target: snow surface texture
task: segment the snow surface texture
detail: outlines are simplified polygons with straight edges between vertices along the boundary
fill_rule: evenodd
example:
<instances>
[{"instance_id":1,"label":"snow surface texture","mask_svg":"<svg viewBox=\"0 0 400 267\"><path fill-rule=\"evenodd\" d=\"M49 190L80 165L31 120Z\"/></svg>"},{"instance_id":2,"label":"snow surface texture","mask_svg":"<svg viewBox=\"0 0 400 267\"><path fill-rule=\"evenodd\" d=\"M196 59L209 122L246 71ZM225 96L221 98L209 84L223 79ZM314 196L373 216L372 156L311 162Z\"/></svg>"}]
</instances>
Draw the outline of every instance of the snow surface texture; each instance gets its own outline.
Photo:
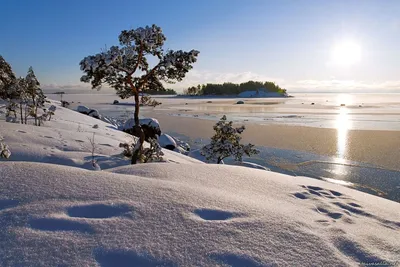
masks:
<instances>
[{"instance_id":1,"label":"snow surface texture","mask_svg":"<svg viewBox=\"0 0 400 267\"><path fill-rule=\"evenodd\" d=\"M161 130L160 125L157 119L151 118L145 118L143 119L139 119L140 126L141 125L147 125L152 127L158 130ZM122 129L122 130L126 130L131 129L135 126L135 122L133 118L131 118L126 121Z\"/></svg>"},{"instance_id":2,"label":"snow surface texture","mask_svg":"<svg viewBox=\"0 0 400 267\"><path fill-rule=\"evenodd\" d=\"M174 138L167 134L161 134L158 140L159 143L161 147L165 147L170 146L176 148L177 146L176 142L175 142Z\"/></svg>"},{"instance_id":3,"label":"snow surface texture","mask_svg":"<svg viewBox=\"0 0 400 267\"><path fill-rule=\"evenodd\" d=\"M234 266L356 266L378 263L395 266L400 263L400 204L338 185L305 177L294 177L276 173L236 166L206 164L171 151L163 150L168 163L155 163L132 165L117 156L121 152L117 144L131 137L96 119L58 106L54 118L41 127L8 123L0 120L0 128L5 142L11 146L13 161L1 161L0 167L0 266ZM97 159L103 170L97 172L90 170L91 153L81 147L87 144L92 131L96 131L96 142L102 150ZM91 128L98 123L99 129Z\"/></svg>"},{"instance_id":4,"label":"snow surface texture","mask_svg":"<svg viewBox=\"0 0 400 267\"><path fill-rule=\"evenodd\" d=\"M64 165L89 169L93 169L91 151L92 148L89 139L93 138L93 133L95 133L95 159L100 168L104 170L110 168L130 164L130 159L126 158L121 155L123 149L119 147L119 143L131 143L134 137L115 129L115 127L105 122L63 107L58 103L56 112L52 117L51 121L46 121L44 126L36 127L14 123L8 123L0 119L0 133L11 151L12 155L9 160L14 161L21 161L40 162ZM163 148L167 161L176 162L191 162L202 163L197 160ZM97 124L98 129L92 127ZM52 101L53 105L58 101ZM145 147L148 147L148 143L145 143Z\"/></svg>"}]
</instances>

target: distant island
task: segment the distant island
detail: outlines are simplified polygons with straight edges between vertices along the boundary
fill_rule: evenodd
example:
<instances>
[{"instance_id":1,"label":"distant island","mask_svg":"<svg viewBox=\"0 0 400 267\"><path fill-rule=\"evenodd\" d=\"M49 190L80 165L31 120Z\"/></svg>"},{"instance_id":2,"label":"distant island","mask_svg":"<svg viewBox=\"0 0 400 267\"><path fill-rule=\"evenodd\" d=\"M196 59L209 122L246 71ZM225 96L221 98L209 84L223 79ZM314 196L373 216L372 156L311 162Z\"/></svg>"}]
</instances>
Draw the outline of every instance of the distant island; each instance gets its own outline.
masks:
<instances>
[{"instance_id":1,"label":"distant island","mask_svg":"<svg viewBox=\"0 0 400 267\"><path fill-rule=\"evenodd\" d=\"M265 81L267 82L251 81L246 82L238 84L232 83L227 82L222 84L215 84L211 83L194 86L188 88L184 90L183 95L197 96L215 95L224 96L229 96L250 97L288 97L287 91L279 86L273 82Z\"/></svg>"}]
</instances>

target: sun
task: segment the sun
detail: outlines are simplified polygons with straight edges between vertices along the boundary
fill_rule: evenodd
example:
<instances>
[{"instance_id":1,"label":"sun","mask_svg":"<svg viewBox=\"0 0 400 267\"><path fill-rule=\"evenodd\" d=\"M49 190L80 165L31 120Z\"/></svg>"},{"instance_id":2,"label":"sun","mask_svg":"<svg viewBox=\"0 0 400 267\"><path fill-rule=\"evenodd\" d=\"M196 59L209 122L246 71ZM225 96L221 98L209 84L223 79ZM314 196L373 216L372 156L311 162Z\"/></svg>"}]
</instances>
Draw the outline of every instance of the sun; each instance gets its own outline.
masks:
<instances>
[{"instance_id":1,"label":"sun","mask_svg":"<svg viewBox=\"0 0 400 267\"><path fill-rule=\"evenodd\" d=\"M357 63L361 60L361 48L356 42L350 41L344 41L335 45L332 51L332 60L336 65L343 66L351 66Z\"/></svg>"}]
</instances>

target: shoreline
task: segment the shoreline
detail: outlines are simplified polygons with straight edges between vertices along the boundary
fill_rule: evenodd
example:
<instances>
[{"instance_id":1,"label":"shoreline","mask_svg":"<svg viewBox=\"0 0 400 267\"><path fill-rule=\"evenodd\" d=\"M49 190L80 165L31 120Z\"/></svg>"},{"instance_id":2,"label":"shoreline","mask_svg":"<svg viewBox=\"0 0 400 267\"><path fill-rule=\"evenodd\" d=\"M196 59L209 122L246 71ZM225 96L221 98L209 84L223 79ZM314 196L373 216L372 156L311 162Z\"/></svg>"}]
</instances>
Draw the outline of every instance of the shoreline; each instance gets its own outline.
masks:
<instances>
[{"instance_id":1,"label":"shoreline","mask_svg":"<svg viewBox=\"0 0 400 267\"><path fill-rule=\"evenodd\" d=\"M323 156L327 156L341 158L352 161L369 164L387 169L400 171L399 161L400 157L400 149L393 149L399 146L400 142L400 131L382 130L349 130L344 133L336 129L326 128L319 128L303 126L281 125L274 124L268 125L249 122L236 123L236 125L245 125L246 129L242 135L244 142L249 142L259 146L299 151L312 153ZM150 116L159 120L161 127L164 132L174 132L185 135L193 139L198 138L209 139L214 133L213 128L215 121L198 118L179 117L161 114L158 112L146 112L146 116Z\"/></svg>"}]
</instances>

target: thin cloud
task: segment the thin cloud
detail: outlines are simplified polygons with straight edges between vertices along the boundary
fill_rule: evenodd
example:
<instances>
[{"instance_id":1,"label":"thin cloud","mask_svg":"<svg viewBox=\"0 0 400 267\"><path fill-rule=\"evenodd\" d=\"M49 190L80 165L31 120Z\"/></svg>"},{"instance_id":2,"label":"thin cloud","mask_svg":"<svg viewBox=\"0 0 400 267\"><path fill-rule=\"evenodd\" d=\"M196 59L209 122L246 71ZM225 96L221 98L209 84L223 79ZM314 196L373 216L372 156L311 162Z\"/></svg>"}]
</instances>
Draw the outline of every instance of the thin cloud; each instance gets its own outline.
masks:
<instances>
[{"instance_id":1,"label":"thin cloud","mask_svg":"<svg viewBox=\"0 0 400 267\"><path fill-rule=\"evenodd\" d=\"M362 81L348 80L341 80L334 79L330 80L301 80L291 84L288 84L287 87L290 91L294 90L299 91L333 91L331 92L339 91L362 92L400 92L400 81L367 82Z\"/></svg>"}]
</instances>

